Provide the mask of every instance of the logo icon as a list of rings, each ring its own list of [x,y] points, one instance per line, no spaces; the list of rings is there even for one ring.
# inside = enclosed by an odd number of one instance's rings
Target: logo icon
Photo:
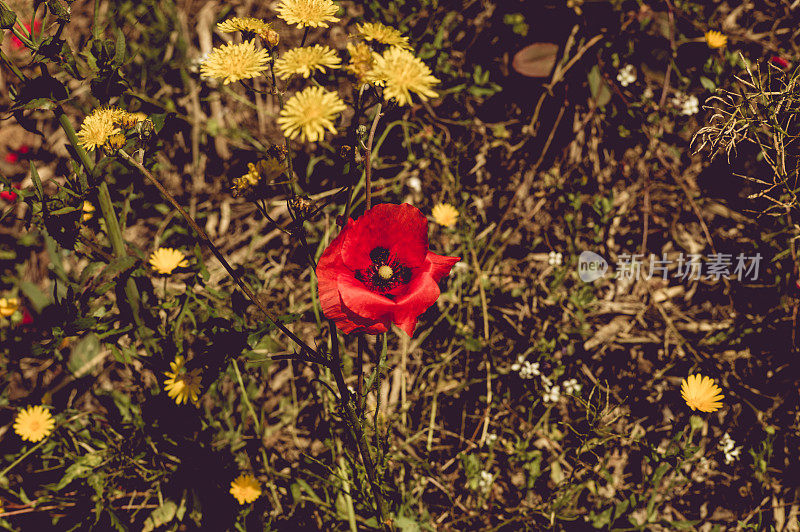
[[[608,263],[602,256],[590,251],[583,251],[579,257],[578,264],[578,275],[581,280],[588,283],[596,280],[604,276],[608,269]]]

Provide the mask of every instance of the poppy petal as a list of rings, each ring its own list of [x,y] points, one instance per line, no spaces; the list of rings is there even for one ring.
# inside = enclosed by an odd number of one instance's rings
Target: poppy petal
[[[420,266],[426,257],[428,244],[427,233],[427,218],[416,208],[408,204],[397,205],[391,204],[378,204],[354,222],[347,223],[351,228],[346,237],[341,252],[344,263],[354,271],[366,269],[373,263],[369,253],[378,247],[388,250],[390,257],[405,266],[412,268]]]

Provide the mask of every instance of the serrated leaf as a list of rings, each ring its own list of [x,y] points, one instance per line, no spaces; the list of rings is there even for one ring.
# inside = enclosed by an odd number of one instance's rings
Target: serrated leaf
[[[79,457],[76,462],[66,468],[64,475],[57,485],[53,489],[55,492],[61,490],[74,480],[80,478],[85,478],[93,473],[94,469],[102,463],[103,457],[101,452],[92,452]]]
[[[136,258],[132,256],[127,256],[125,257],[116,258],[110,262],[104,271],[104,275],[112,278],[118,276],[122,272],[130,269],[134,267],[136,263]]]
[[[40,313],[45,307],[49,305],[51,301],[49,296],[43,292],[33,283],[29,281],[20,281],[18,286],[20,290],[30,302],[36,312]]]

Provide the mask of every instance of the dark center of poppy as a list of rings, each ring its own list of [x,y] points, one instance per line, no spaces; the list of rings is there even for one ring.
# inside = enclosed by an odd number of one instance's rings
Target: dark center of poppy
[[[365,284],[371,291],[383,294],[390,291],[401,284],[407,284],[411,279],[411,268],[392,258],[388,249],[381,247],[376,247],[369,254],[372,264],[365,269],[356,271],[355,276],[358,280]]]

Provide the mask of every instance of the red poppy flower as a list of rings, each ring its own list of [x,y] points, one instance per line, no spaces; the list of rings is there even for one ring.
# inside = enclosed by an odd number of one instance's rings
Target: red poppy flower
[[[374,334],[385,333],[393,322],[409,335],[413,335],[419,315],[435,303],[440,294],[438,281],[449,273],[459,257],[441,256],[428,251],[427,218],[416,208],[408,204],[378,204],[355,221],[350,219],[323,253],[316,269],[320,302],[325,316],[333,320],[345,334],[358,331]]]
[[[0,198],[9,202],[13,202],[17,200],[18,195],[16,192],[12,191],[3,191],[1,192],[0,193]]]
[[[25,23],[24,26],[28,34],[35,38],[41,32],[42,23],[40,20],[34,20],[34,30],[31,34],[31,28],[29,23]],[[13,49],[19,50],[25,48],[25,46],[22,41],[15,36],[12,35],[11,40],[11,45]]]
[[[790,64],[787,60],[779,56],[772,56],[770,60],[770,62],[782,69],[786,69],[789,68]]]

